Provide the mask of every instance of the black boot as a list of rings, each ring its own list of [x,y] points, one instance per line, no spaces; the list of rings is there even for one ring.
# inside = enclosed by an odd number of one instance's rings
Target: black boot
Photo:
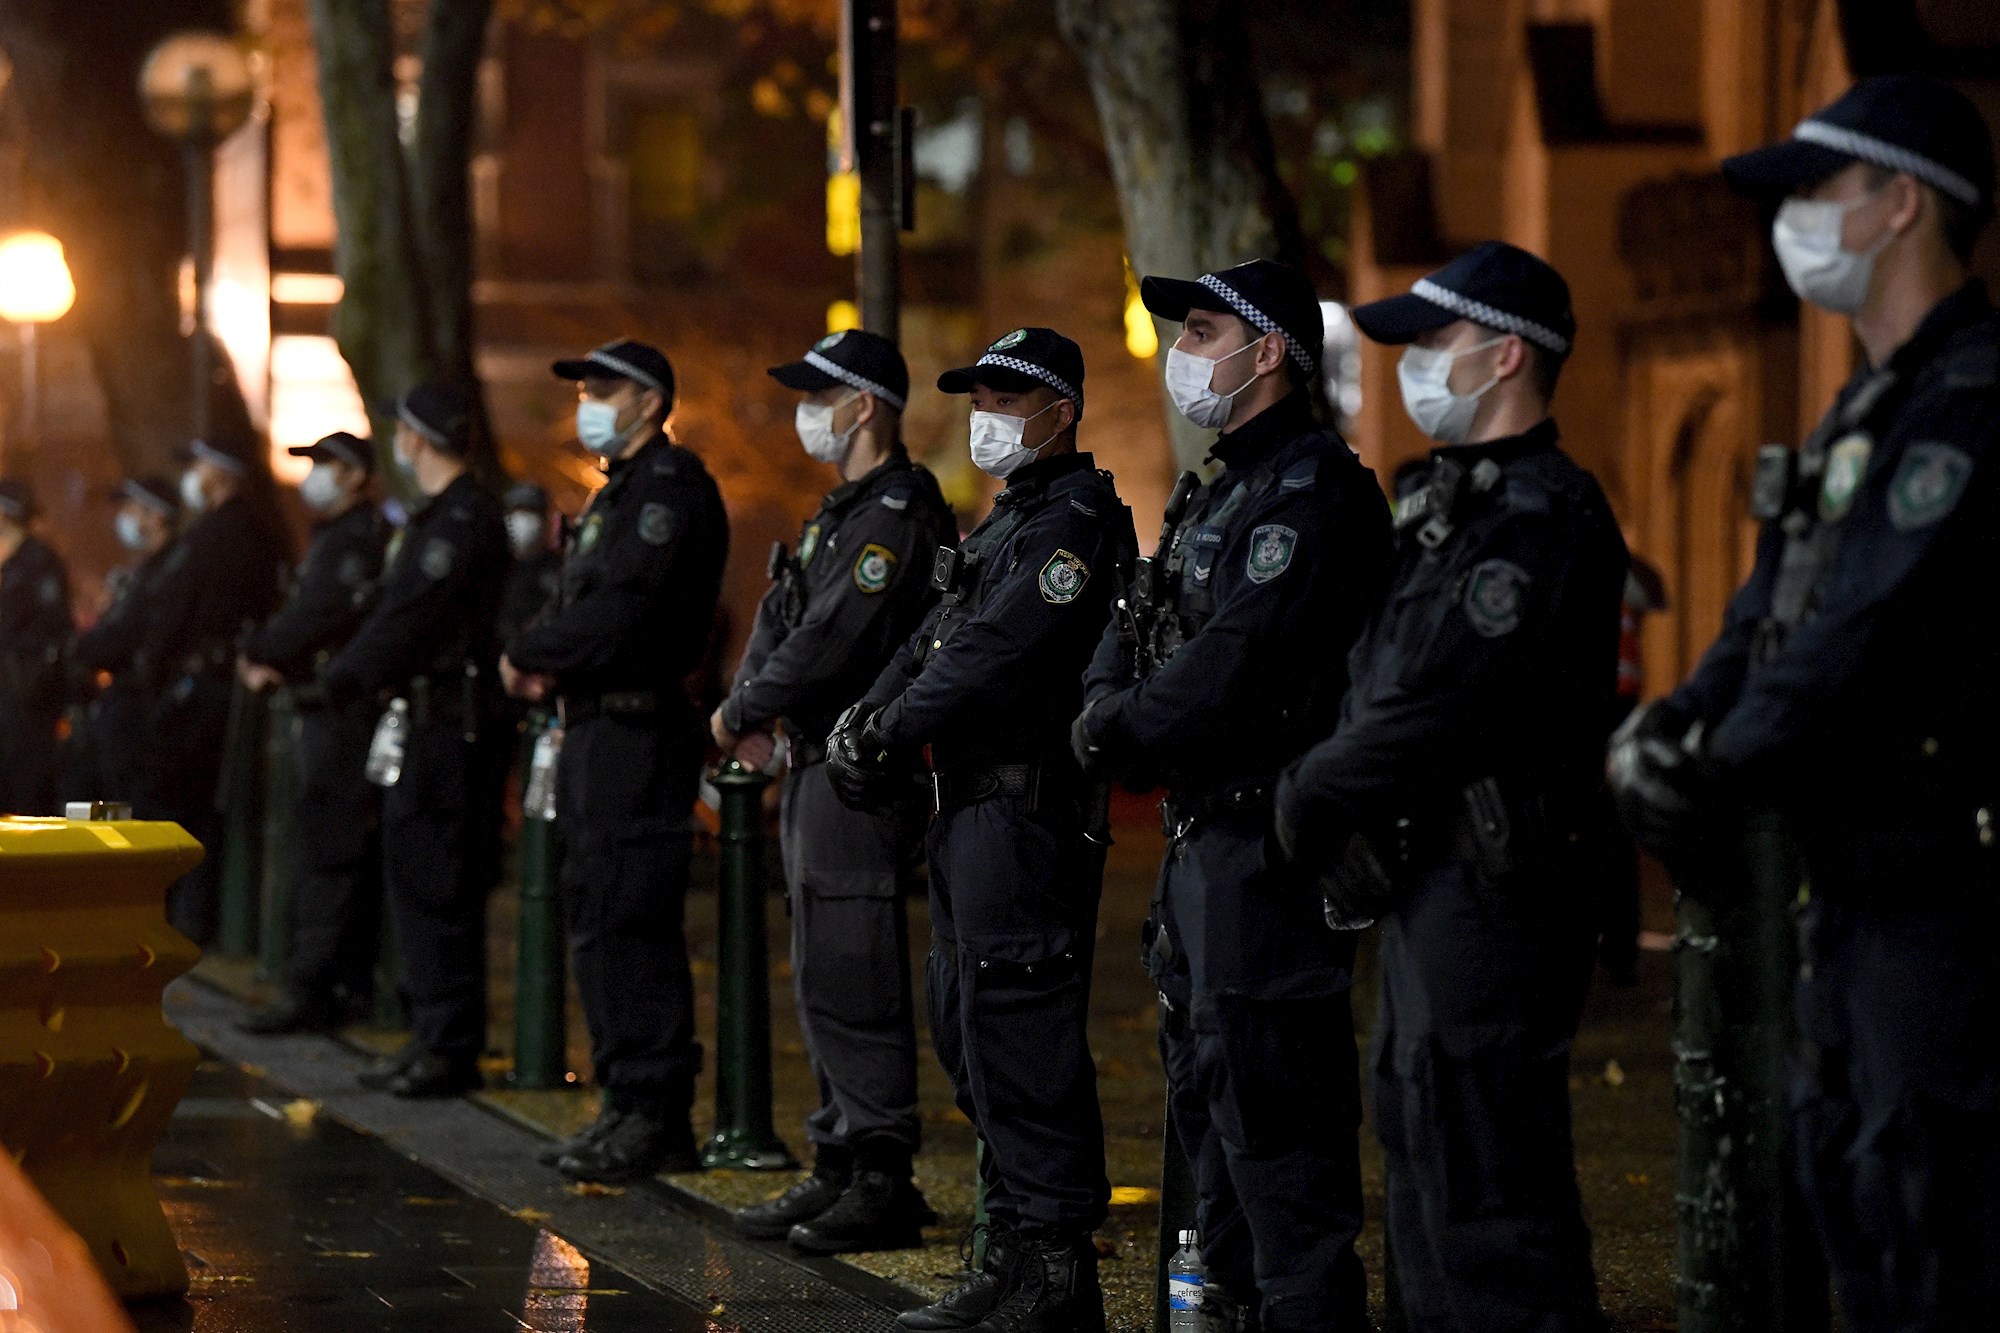
[[[934,1304],[898,1314],[898,1324],[903,1328],[922,1331],[961,1330],[973,1328],[995,1311],[1010,1292],[1018,1274],[1019,1238],[1010,1226],[998,1221],[987,1224],[984,1263],[975,1270],[971,1265],[971,1237],[963,1251],[967,1267],[966,1277],[950,1292]]]
[[[623,1183],[667,1172],[688,1172],[702,1169],[687,1115],[654,1109],[628,1111],[599,1139],[564,1155],[557,1163],[558,1172],[572,1181],[599,1183]]]
[[[754,1239],[783,1240],[797,1224],[817,1218],[833,1206],[853,1179],[853,1154],[845,1148],[821,1144],[816,1153],[814,1170],[775,1198],[734,1211],[732,1220],[739,1233]]]
[[[839,1199],[816,1218],[791,1227],[788,1238],[793,1247],[808,1253],[825,1255],[916,1248],[923,1244],[922,1229],[937,1219],[905,1170],[902,1174],[862,1168]]]
[[[357,1080],[363,1088],[374,1091],[387,1091],[392,1083],[427,1052],[417,1039],[411,1037],[397,1051],[375,1058],[357,1075]]]
[[[607,1099],[602,1105],[598,1116],[593,1122],[571,1137],[546,1145],[537,1152],[537,1160],[541,1165],[555,1167],[564,1156],[595,1143],[615,1127],[623,1112],[613,1107]]]
[[[483,1078],[477,1066],[476,1057],[452,1057],[424,1051],[387,1082],[386,1090],[396,1097],[408,1099],[437,1099],[454,1097],[483,1088]]]
[[[1098,1279],[1096,1250],[1089,1236],[1068,1239],[1028,1238],[1021,1240],[1018,1277],[1011,1291],[994,1312],[976,1326],[977,1333],[1105,1333],[1102,1291]]]
[[[330,999],[318,1001],[287,995],[271,1003],[252,1010],[235,1024],[237,1030],[254,1035],[281,1035],[332,1032],[340,1026],[343,1017],[337,1004]]]

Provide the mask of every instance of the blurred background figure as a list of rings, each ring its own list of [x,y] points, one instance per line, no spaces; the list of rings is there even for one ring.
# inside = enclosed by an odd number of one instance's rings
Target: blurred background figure
[[[31,532],[35,509],[32,495],[25,483],[0,479],[0,814],[56,814],[58,766],[57,729],[62,713],[62,652],[72,630],[68,576],[60,556]]]

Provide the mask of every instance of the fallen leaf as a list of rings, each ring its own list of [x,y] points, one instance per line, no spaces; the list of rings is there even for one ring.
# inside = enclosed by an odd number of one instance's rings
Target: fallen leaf
[[[1627,1183],[1636,1186],[1642,1186],[1650,1184],[1650,1176],[1646,1173],[1627,1173],[1625,1177]]]
[[[605,1197],[622,1195],[625,1191],[624,1187],[586,1181],[567,1183],[564,1188],[568,1193],[580,1197]]]
[[[286,1122],[294,1128],[306,1128],[313,1124],[321,1108],[321,1104],[313,1099],[300,1098],[283,1103],[282,1109]]]
[[[1626,1075],[1618,1060],[1614,1058],[1607,1060],[1601,1076],[1604,1083],[1614,1088],[1622,1086],[1626,1079]]]
[[[372,1259],[376,1257],[375,1252],[365,1251],[331,1250],[319,1250],[311,1252],[315,1257],[360,1260]]]
[[[1154,1188],[1129,1186],[1115,1186],[1111,1189],[1109,1202],[1113,1206],[1131,1206],[1157,1204],[1160,1200],[1160,1191]]]
[[[525,1207],[515,1210],[511,1210],[511,1215],[517,1219],[524,1222],[538,1224],[549,1219],[551,1214],[546,1211]]]

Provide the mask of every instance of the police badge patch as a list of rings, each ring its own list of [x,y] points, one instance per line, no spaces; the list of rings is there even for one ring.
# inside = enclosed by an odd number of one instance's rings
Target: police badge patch
[[[1818,507],[1820,521],[1831,523],[1840,521],[1851,509],[1854,497],[1866,473],[1873,448],[1873,439],[1865,433],[1857,432],[1838,440],[1828,452]]]
[[[825,336],[815,344],[814,350],[823,353],[839,345],[846,335],[846,331],[836,331]]]
[[[443,579],[452,571],[456,556],[455,548],[445,539],[440,537],[431,539],[424,547],[419,558],[420,569],[431,579]]]
[[[1248,579],[1253,583],[1264,583],[1284,573],[1292,561],[1298,537],[1296,530],[1282,525],[1270,524],[1255,529],[1251,537],[1247,568]]]
[[[576,541],[576,549],[578,553],[588,551],[597,541],[600,535],[602,526],[602,515],[592,514],[587,518],[578,534]]]
[[[797,558],[801,568],[808,567],[818,550],[821,538],[821,526],[814,522],[806,528],[800,540]]]
[[[367,580],[368,574],[366,558],[359,552],[351,551],[343,555],[336,572],[337,581],[343,586],[351,589],[358,587]]]
[[[1954,508],[1975,465],[1965,451],[1944,442],[1915,442],[1907,448],[1889,487],[1888,508],[1891,522],[1898,531],[1911,531],[1937,522]]]
[[[1039,577],[1039,589],[1044,600],[1052,604],[1061,605],[1073,602],[1083,589],[1090,575],[1089,568],[1079,557],[1065,549],[1058,549],[1041,570]]]
[[[877,594],[886,589],[894,576],[896,557],[885,548],[877,544],[870,543],[864,547],[853,568],[853,579],[858,589],[865,594]]]
[[[1530,579],[1526,572],[1511,561],[1496,558],[1484,561],[1472,570],[1467,582],[1464,606],[1475,631],[1487,639],[1507,635],[1519,626],[1522,616],[1524,598]]]
[[[638,524],[638,531],[642,540],[648,544],[658,546],[665,545],[671,538],[675,529],[674,513],[665,504],[651,501],[642,507]]]
[[[990,351],[1004,351],[1018,345],[1027,339],[1028,333],[1024,327],[1007,334],[991,345]]]

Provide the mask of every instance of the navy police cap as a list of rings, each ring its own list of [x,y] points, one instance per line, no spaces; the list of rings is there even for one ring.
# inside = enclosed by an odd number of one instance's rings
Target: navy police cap
[[[1049,328],[1024,326],[997,339],[973,365],[944,372],[937,381],[938,390],[950,394],[968,394],[976,384],[1007,391],[1022,392],[1045,386],[1073,402],[1080,417],[1083,410],[1084,360],[1078,344]]]
[[[1576,329],[1568,285],[1554,268],[1535,255],[1505,242],[1485,241],[1413,285],[1411,292],[1352,307],[1349,315],[1364,334],[1378,343],[1403,344],[1461,319],[1504,333],[1513,334],[1561,358],[1569,353]]]
[[[137,503],[170,519],[177,516],[181,507],[178,488],[167,479],[155,475],[125,479],[113,492],[113,499]]]
[[[858,329],[830,333],[815,344],[800,361],[774,367],[766,372],[784,386],[803,392],[813,392],[841,385],[872,394],[899,411],[905,409],[910,379],[905,360],[894,342],[881,335]]]
[[[372,472],[374,465],[374,451],[369,443],[348,432],[339,431],[330,434],[310,445],[289,447],[287,453],[292,456],[308,458],[316,461],[335,461],[345,463],[364,472]]]
[[[623,339],[602,345],[582,357],[557,361],[552,364],[552,371],[559,378],[574,382],[590,378],[622,378],[661,394],[668,408],[672,407],[675,397],[675,376],[668,357],[656,347],[633,340]]]
[[[252,468],[248,460],[205,439],[191,439],[181,452],[181,458],[191,462],[197,461],[209,463],[239,477],[247,475]]]
[[[1325,339],[1320,300],[1304,272],[1275,260],[1261,258],[1193,280],[1146,276],[1140,286],[1142,300],[1150,313],[1172,322],[1182,322],[1192,308],[1234,315],[1265,334],[1282,334],[1289,356],[1306,376],[1318,375]]]
[[[470,444],[474,404],[469,395],[460,389],[444,384],[421,384],[405,393],[397,405],[396,416],[401,423],[435,444],[461,454]]]
[[[1973,103],[1954,87],[1937,79],[1910,75],[1883,75],[1860,80],[1829,105],[1800,122],[1788,140],[1724,159],[1720,169],[1733,184],[1749,193],[1778,197],[1810,188],[1858,160],[1906,174],[1975,210],[1989,210],[1993,200],[1994,164],[1991,139],[1986,123]]]

